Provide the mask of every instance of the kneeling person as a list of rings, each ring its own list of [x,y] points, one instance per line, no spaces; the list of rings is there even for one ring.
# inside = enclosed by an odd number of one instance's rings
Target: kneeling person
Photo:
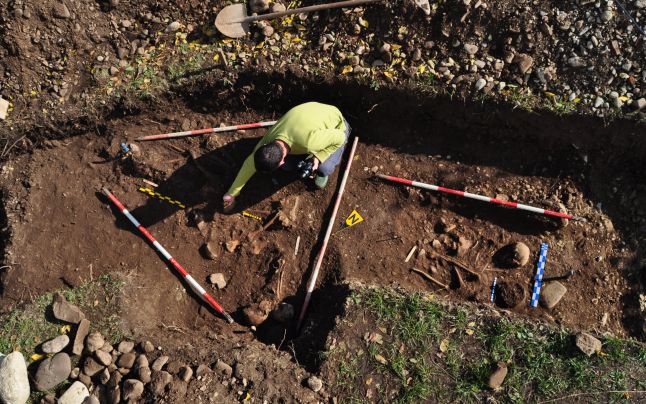
[[[350,133],[350,127],[339,110],[334,106],[313,102],[309,102],[295,107],[288,111],[267,133],[256,146],[253,153],[247,157],[235,180],[223,198],[224,209],[229,212],[233,207],[235,198],[255,172],[271,172],[279,168],[290,171],[310,164],[312,173],[316,173],[314,181],[317,188],[323,188],[327,185],[329,175],[333,173],[340,162]]]

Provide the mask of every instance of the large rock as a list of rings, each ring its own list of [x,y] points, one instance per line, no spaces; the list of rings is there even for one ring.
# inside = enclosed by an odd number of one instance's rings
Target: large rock
[[[87,388],[83,383],[77,381],[72,384],[58,400],[58,404],[82,404],[85,399],[89,397],[89,392]]]
[[[30,388],[26,364],[23,355],[19,352],[14,352],[5,356],[0,353],[0,402],[10,404],[23,404],[28,400],[30,393]]]
[[[530,250],[528,246],[520,241],[516,243],[510,244],[500,249],[496,254],[495,258],[499,266],[507,268],[516,268],[524,266],[529,262],[530,254]]]
[[[141,381],[134,379],[127,379],[124,383],[122,390],[122,399],[125,401],[135,401],[139,399],[142,395],[144,390],[144,385]]]
[[[105,341],[104,337],[98,332],[93,332],[88,335],[85,341],[85,348],[87,351],[92,353],[99,349],[104,345]]]
[[[157,372],[153,372],[151,383],[151,392],[155,395],[159,395],[163,394],[167,386],[172,382],[173,378],[171,374],[165,371],[161,371]]]
[[[96,361],[100,364],[104,366],[109,366],[112,362],[112,356],[111,354],[100,349],[94,352],[94,354]]]
[[[66,299],[61,294],[57,293],[54,296],[52,307],[53,314],[56,319],[70,323],[77,324],[86,317],[85,316],[80,309],[76,306],[66,301]]]
[[[217,373],[221,374],[227,377],[231,377],[233,373],[233,370],[231,366],[223,361],[222,360],[218,360],[215,365],[215,369]]]
[[[70,340],[67,335],[61,335],[42,344],[41,348],[44,353],[49,354],[53,354],[57,353],[61,351],[68,345]]]
[[[38,367],[34,379],[34,386],[39,391],[48,391],[67,379],[72,370],[70,357],[65,353],[58,353],[52,357],[43,360]]]
[[[227,283],[222,273],[214,273],[209,276],[208,281],[210,284],[214,285],[220,290],[224,289],[226,287]]]
[[[553,281],[548,283],[542,288],[539,300],[540,304],[544,307],[550,309],[556,306],[565,294],[567,292],[567,288],[564,285],[557,281]]]
[[[310,376],[312,377],[308,378],[307,383],[308,387],[315,392],[316,392],[320,391],[323,386],[322,380],[315,376]]]
[[[86,357],[83,367],[83,373],[86,375],[91,377],[95,375],[104,369],[105,367],[92,357]]]
[[[151,366],[152,370],[156,371],[160,371],[167,362],[168,362],[169,358],[168,356],[163,355],[154,360]]]
[[[602,342],[590,334],[583,332],[578,334],[577,333],[575,341],[577,347],[584,353],[588,356],[590,356],[602,350]]]
[[[125,340],[120,342],[117,348],[117,350],[121,353],[125,354],[126,353],[130,353],[134,348],[134,342]]]
[[[116,365],[121,368],[125,368],[129,369],[133,367],[136,357],[136,353],[132,352],[128,352],[121,355],[118,360],[117,359]]]
[[[89,332],[90,322],[86,319],[82,319],[78,324],[73,343],[72,353],[76,355],[81,355],[83,351],[85,338],[86,338]]]

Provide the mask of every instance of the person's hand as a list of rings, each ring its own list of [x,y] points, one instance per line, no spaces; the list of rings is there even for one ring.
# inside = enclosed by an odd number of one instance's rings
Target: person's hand
[[[234,196],[229,194],[225,194],[223,197],[223,209],[225,213],[227,213],[231,212],[235,205],[235,198]]]
[[[309,177],[312,178],[315,176],[315,172],[316,172],[318,168],[320,163],[318,159],[316,157],[312,157],[312,175]]]

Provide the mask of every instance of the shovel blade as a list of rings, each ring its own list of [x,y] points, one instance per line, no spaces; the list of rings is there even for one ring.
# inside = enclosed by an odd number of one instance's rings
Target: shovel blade
[[[249,31],[249,23],[243,21],[247,16],[246,4],[234,4],[224,7],[218,14],[215,21],[216,27],[222,34],[231,38],[240,38],[245,36]]]

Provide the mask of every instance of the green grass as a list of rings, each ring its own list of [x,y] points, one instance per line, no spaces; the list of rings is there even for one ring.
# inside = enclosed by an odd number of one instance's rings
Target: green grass
[[[367,354],[353,354],[352,350],[333,351],[329,353],[328,360],[335,361],[342,355],[335,385],[341,397],[352,397],[351,402],[361,399],[366,387],[362,386],[363,374],[381,374],[383,387],[377,390],[380,395],[374,402],[416,403],[431,399],[440,402],[481,402],[492,395],[499,401],[520,403],[554,399],[570,395],[604,401],[625,400],[625,390],[643,390],[646,383],[646,346],[635,341],[610,337],[605,339],[602,353],[588,358],[575,347],[573,336],[567,331],[516,319],[477,315],[461,306],[449,307],[420,294],[405,295],[381,289],[357,290],[350,298],[350,311],[367,324],[374,324],[375,332],[383,334],[383,343],[367,342]],[[495,393],[488,388],[488,379],[497,362],[505,362],[508,367],[508,374],[501,389]]]
[[[60,328],[66,324],[56,322],[46,315],[56,292],[61,293],[69,302],[78,306],[87,315],[92,312],[98,313],[92,318],[91,329],[99,331],[111,341],[115,341],[123,337],[119,318],[116,313],[117,296],[123,285],[123,282],[108,275],[102,275],[96,281],[84,284],[74,289],[68,289],[52,292],[39,297],[22,308],[14,310],[5,316],[0,317],[0,352],[5,353],[13,351],[21,351],[27,359],[32,355],[39,344],[60,334]]]

